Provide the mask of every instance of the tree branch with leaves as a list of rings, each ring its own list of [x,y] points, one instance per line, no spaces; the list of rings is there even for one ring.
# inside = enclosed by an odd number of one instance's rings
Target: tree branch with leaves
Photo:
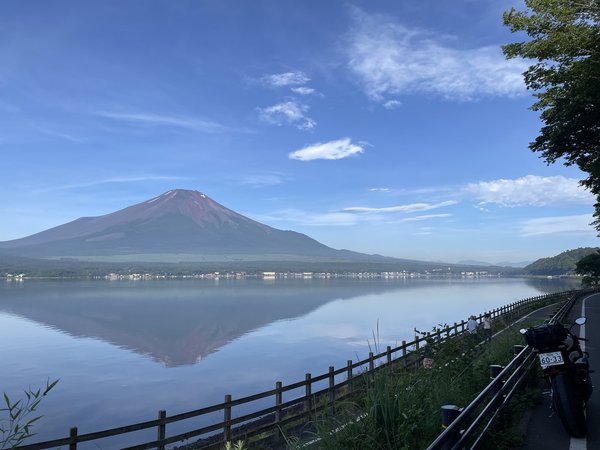
[[[534,62],[523,75],[527,88],[534,91],[537,100],[530,108],[539,112],[543,125],[538,136],[529,146],[532,151],[541,153],[541,157],[550,165],[562,158],[566,166],[575,165],[589,176],[580,182],[596,196],[594,225],[600,230],[600,0],[524,0],[529,11],[518,11],[513,8],[503,14],[504,24],[514,32],[524,32],[531,38],[526,41],[512,43],[502,46],[506,58],[525,58]]]

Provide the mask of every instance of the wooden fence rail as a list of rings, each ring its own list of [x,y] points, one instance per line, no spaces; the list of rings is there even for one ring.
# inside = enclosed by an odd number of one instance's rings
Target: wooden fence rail
[[[354,362],[348,360],[346,366],[336,369],[332,365],[326,373],[316,376],[306,373],[304,380],[284,386],[279,380],[273,389],[237,399],[227,393],[222,403],[170,416],[164,410],[158,411],[158,419],[86,434],[78,434],[77,428],[71,428],[68,437],[16,447],[20,450],[40,450],[65,446],[72,450],[77,450],[78,444],[150,429],[156,429],[156,439],[129,447],[126,450],[163,449],[168,445],[197,439],[189,448],[206,449],[222,448],[226,442],[249,438],[265,433],[273,435],[277,439],[282,426],[295,422],[305,421],[311,416],[352,395],[358,380],[371,375],[376,371],[398,365],[402,368],[420,367],[421,359],[420,349],[432,339],[443,341],[464,334],[467,322],[463,321],[417,337],[411,342],[402,341],[401,345],[375,354],[370,352],[368,358]],[[489,312],[492,319],[509,319],[523,315],[530,310],[549,304],[567,301],[576,291],[567,291],[559,293],[533,297],[515,302]],[[223,421],[170,436],[166,436],[169,424],[207,415],[221,411]],[[234,417],[232,408],[268,398],[273,398],[272,406]],[[286,401],[283,395],[303,388],[303,395],[297,395]],[[315,391],[315,384],[326,381],[326,387]],[[484,313],[477,317],[478,323],[483,319]]]

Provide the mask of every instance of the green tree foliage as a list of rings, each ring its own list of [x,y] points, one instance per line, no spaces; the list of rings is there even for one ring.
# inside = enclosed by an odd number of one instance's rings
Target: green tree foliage
[[[576,272],[584,276],[583,281],[582,279],[583,284],[592,285],[596,285],[600,284],[600,250],[596,252],[588,255],[577,262],[576,267]]]
[[[529,11],[517,11],[513,8],[503,14],[504,24],[514,32],[525,32],[531,39],[525,42],[512,43],[502,47],[507,58],[523,57],[534,62],[523,75],[527,88],[533,90],[537,99],[530,109],[541,112],[540,116],[544,124],[539,135],[530,145],[531,151],[541,152],[541,156],[549,165],[564,157],[564,165],[576,165],[589,176],[581,182],[596,196],[594,225],[600,231],[600,9],[600,0],[524,0]]]
[[[598,249],[597,248],[585,247],[566,251],[552,257],[544,258],[538,260],[527,266],[523,269],[524,273],[531,275],[547,276],[552,275],[563,275],[575,272],[577,262],[588,255],[595,253]]]

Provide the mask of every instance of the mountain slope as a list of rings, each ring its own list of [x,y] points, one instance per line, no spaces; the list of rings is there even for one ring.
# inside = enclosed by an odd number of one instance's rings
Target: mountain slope
[[[552,257],[542,258],[534,262],[523,268],[524,273],[531,275],[542,275],[546,276],[555,275],[562,275],[572,273],[575,269],[576,263],[582,258],[598,250],[597,248],[585,247],[566,251]]]
[[[301,233],[276,229],[252,220],[221,205],[200,192],[187,190],[171,190],[157,197],[106,215],[95,217],[84,217],[60,226],[17,240],[0,242],[0,248],[3,252],[21,256],[44,257],[71,257],[154,254],[241,255],[290,255],[341,258],[380,258],[342,250],[332,249]]]

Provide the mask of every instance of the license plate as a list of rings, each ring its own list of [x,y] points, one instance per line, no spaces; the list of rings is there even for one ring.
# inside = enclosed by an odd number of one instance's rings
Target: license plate
[[[565,364],[561,352],[549,352],[540,354],[539,355],[540,364],[543,369],[552,366]]]

